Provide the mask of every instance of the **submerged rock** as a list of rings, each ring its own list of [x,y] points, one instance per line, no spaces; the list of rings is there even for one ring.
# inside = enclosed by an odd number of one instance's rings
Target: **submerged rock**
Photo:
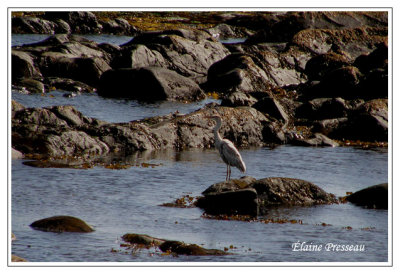
[[[174,241],[156,238],[143,234],[128,233],[122,236],[122,238],[124,241],[136,246],[143,246],[147,248],[152,247],[158,247],[159,249],[167,254],[184,255],[196,256],[217,255],[226,255],[230,254],[222,250],[214,249],[207,249],[199,246],[195,244],[187,244],[183,242],[179,241]]]
[[[335,196],[326,192],[314,184],[310,182],[298,179],[275,177],[257,180],[251,177],[245,177],[243,178],[215,184],[211,186],[204,192],[204,196],[198,199],[196,206],[204,209],[206,213],[215,215],[220,214],[240,214],[256,216],[267,212],[269,207],[276,206],[304,206],[337,203]]]
[[[83,221],[75,217],[67,216],[54,216],[48,218],[42,219],[34,222],[29,226],[34,229],[49,232],[91,232],[95,230]]]
[[[381,184],[375,185],[358,191],[346,197],[346,200],[357,205],[375,209],[388,209],[388,183]]]

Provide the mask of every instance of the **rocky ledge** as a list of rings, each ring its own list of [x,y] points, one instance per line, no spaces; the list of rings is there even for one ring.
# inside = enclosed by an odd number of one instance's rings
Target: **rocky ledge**
[[[338,201],[334,195],[326,192],[314,184],[310,182],[298,179],[290,178],[273,177],[256,180],[255,178],[246,176],[240,179],[236,179],[219,183],[213,184],[202,193],[204,196],[199,198],[196,203],[197,206],[205,210],[207,214],[219,215],[220,214],[235,215],[235,214],[256,216],[265,214],[270,207],[283,206],[289,207],[292,206],[309,206],[314,205],[338,203]]]

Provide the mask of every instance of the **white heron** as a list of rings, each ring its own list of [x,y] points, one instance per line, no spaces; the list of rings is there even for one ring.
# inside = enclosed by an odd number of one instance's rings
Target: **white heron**
[[[222,159],[227,165],[227,169],[226,180],[230,180],[231,170],[231,166],[237,167],[241,172],[246,172],[246,166],[238,150],[230,140],[226,139],[222,139],[219,133],[219,128],[220,130],[222,123],[222,118],[218,115],[214,115],[206,117],[212,119],[217,123],[213,130],[214,134],[215,143],[215,147],[217,148]]]

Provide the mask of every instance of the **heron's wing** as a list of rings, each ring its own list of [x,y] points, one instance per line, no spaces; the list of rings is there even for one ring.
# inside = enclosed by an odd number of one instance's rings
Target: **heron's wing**
[[[232,142],[226,139],[223,139],[219,148],[219,151],[221,156],[225,163],[236,167],[243,172],[245,172],[246,168],[245,164],[239,152],[236,148]]]

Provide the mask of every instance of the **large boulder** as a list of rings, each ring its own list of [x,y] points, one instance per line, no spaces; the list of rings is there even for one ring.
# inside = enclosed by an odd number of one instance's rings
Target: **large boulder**
[[[66,22],[71,28],[71,32],[84,34],[87,33],[101,33],[101,26],[98,21],[96,16],[92,12],[84,11],[74,11],[70,12],[58,11],[47,11],[43,16],[44,19],[52,21],[58,20],[62,20]]]
[[[34,229],[43,231],[48,232],[58,232],[56,233],[65,232],[80,232],[85,233],[94,231],[94,229],[81,219],[75,217],[67,216],[55,216],[35,221],[29,226]]]
[[[375,99],[366,102],[358,107],[349,114],[348,120],[344,123],[340,123],[338,127],[329,134],[329,137],[337,139],[357,140],[368,141],[379,141],[388,142],[388,99]]]
[[[12,33],[16,33],[49,34],[54,34],[54,32],[57,26],[57,24],[51,21],[39,18],[33,17],[16,17],[12,18],[11,23]]]
[[[145,45],[148,50],[144,48],[140,49],[142,53],[149,56],[149,60],[158,59],[157,61],[149,61],[155,65],[170,69],[182,75],[190,78],[199,84],[205,82],[208,69],[214,63],[222,59],[230,53],[220,42],[214,40],[210,34],[204,31],[194,30],[171,30],[169,31],[144,33],[134,38],[134,39],[121,47],[128,50],[132,46],[134,50],[138,50],[137,45]],[[133,65],[137,66],[137,62],[132,62]]]
[[[98,93],[99,95],[109,97],[121,97],[149,101],[163,100],[180,101],[195,101],[205,99],[205,94],[197,84],[189,78],[183,76],[173,71],[159,67],[145,67],[137,69],[122,69],[110,70],[106,72],[101,76]]]
[[[346,195],[346,200],[357,205],[375,209],[388,209],[388,186],[387,182],[382,184],[374,185],[364,189],[358,191],[347,196]]]
[[[207,214],[241,214],[250,215],[265,214],[270,207],[283,206],[304,206],[337,203],[335,196],[326,192],[314,184],[310,182],[298,179],[290,178],[273,177],[257,180],[250,177],[244,177],[244,178],[218,183],[211,186],[203,193],[204,196],[199,198],[195,205],[204,209]]]
[[[28,53],[23,51],[16,50],[12,50],[11,53],[11,57],[12,57],[11,61],[12,67],[11,65],[12,73],[12,81],[14,82],[21,78],[31,78],[40,77],[42,76],[35,62],[35,57]]]

